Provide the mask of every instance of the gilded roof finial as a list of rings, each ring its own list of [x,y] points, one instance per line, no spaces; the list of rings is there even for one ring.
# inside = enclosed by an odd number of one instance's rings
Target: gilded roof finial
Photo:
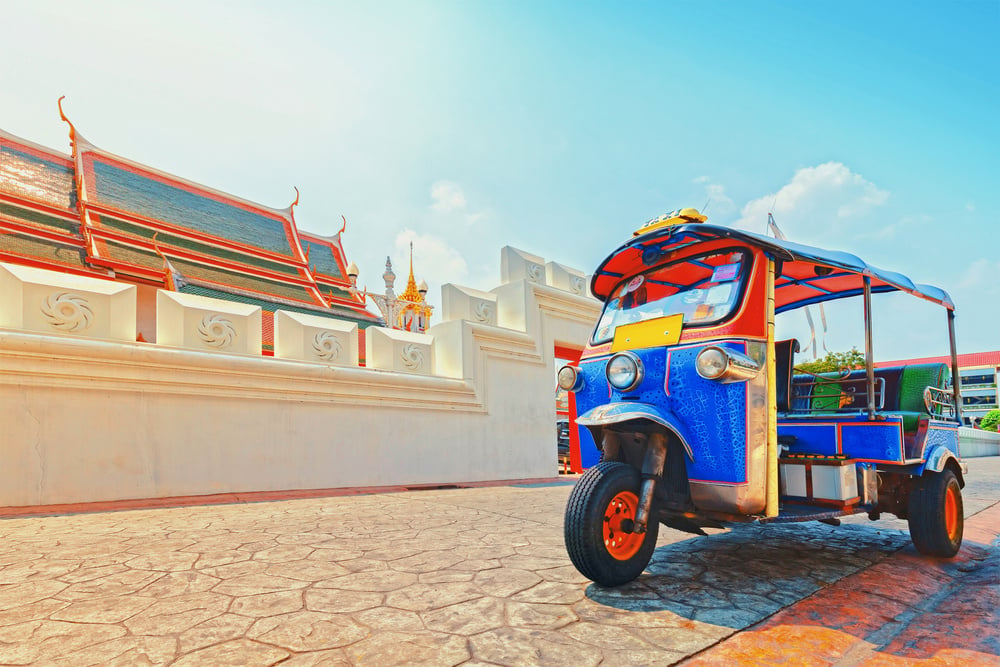
[[[338,236],[343,233],[346,229],[347,223],[346,218],[343,214],[342,216],[343,224],[341,229],[339,230],[338,235]]]
[[[413,303],[419,303],[423,301],[423,296],[419,291],[415,279],[413,269],[413,243],[411,240],[410,245],[410,261],[409,274],[406,288],[400,298]]]

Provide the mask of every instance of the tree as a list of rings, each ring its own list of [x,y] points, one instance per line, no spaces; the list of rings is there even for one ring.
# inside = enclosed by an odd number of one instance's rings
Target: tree
[[[998,427],[1000,427],[1000,409],[992,409],[980,420],[980,428],[987,431],[998,432]]]
[[[865,355],[855,347],[846,352],[828,352],[826,356],[820,359],[810,362],[806,362],[795,365],[795,370],[811,373],[837,372],[844,368],[851,369],[865,368]]]

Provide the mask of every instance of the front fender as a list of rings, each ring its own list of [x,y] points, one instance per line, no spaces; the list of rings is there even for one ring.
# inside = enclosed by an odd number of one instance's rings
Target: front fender
[[[944,446],[935,446],[929,453],[924,464],[917,474],[921,474],[925,471],[941,472],[945,469],[950,461],[954,461],[960,472],[958,476],[960,485],[964,487],[964,475],[968,470],[967,464],[959,459],[951,450]]]
[[[681,427],[673,416],[652,405],[629,401],[631,402],[614,402],[599,406],[577,417],[576,423],[589,428],[603,426],[635,420],[651,421],[662,426],[676,436],[681,443],[688,457],[694,462],[692,449]]]

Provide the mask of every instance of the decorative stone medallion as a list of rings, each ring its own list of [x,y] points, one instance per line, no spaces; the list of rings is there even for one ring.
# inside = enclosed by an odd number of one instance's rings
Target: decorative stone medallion
[[[425,360],[423,350],[417,345],[412,342],[402,347],[401,352],[401,359],[405,367],[413,371],[421,370]]]
[[[340,359],[342,352],[342,347],[340,342],[335,335],[327,331],[319,331],[313,338],[312,347],[317,356],[322,360],[334,362]]]
[[[237,334],[236,328],[231,320],[218,314],[210,314],[203,317],[197,329],[200,338],[207,345],[221,349],[224,349],[232,345],[236,338]]]
[[[88,301],[85,297],[68,292],[52,293],[42,301],[41,310],[50,326],[59,331],[76,333],[85,331],[92,326],[94,319],[94,313]]]
[[[538,283],[543,283],[544,273],[544,266],[529,261],[526,265],[527,282]]]
[[[473,313],[475,320],[481,323],[492,323],[494,315],[493,305],[487,301],[480,300],[476,302],[473,311]]]

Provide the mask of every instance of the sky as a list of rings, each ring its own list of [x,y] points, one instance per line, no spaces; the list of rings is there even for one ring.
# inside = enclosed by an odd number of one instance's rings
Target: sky
[[[710,222],[763,232],[769,211],[790,240],[854,253],[872,264],[948,290],[956,304],[959,352],[1000,350],[1000,1],[867,1],[559,2],[462,0],[225,2],[214,0],[161,2],[38,0],[0,3],[0,129],[69,153],[68,127],[60,121],[55,100],[65,94],[64,108],[81,135],[104,150],[263,205],[284,209],[302,191],[295,213],[299,229],[332,236],[347,217],[344,248],[361,269],[360,284],[381,292],[385,257],[391,255],[402,292],[411,240],[417,279],[427,279],[431,304],[440,303],[440,286],[447,282],[488,291],[499,284],[500,247],[508,245],[589,273],[641,223],[664,212],[690,206],[705,210]],[[875,296],[875,353],[879,360],[947,354],[946,317],[941,309],[907,296]],[[859,304],[837,302],[823,309],[830,331],[818,339],[817,352],[864,347]],[[803,313],[779,322],[780,334],[810,339]]]

